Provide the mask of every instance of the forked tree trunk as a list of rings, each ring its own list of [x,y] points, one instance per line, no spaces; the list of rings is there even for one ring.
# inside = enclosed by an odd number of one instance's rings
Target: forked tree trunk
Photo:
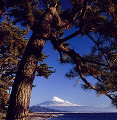
[[[6,120],[28,120],[28,116],[29,106],[31,92],[33,80],[34,80],[35,73],[35,69],[38,63],[38,60],[41,55],[42,50],[45,43],[45,40],[41,39],[41,36],[40,39],[37,33],[33,33],[30,39],[26,49],[23,57],[19,66],[14,83],[12,90],[11,96],[10,98],[8,110]]]

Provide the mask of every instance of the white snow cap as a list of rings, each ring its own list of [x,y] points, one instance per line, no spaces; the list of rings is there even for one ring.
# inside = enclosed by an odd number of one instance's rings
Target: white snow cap
[[[78,106],[80,105],[69,103],[71,102],[65,101],[63,100],[55,96],[51,99],[51,100],[43,102],[44,103],[37,104],[40,106]]]
[[[54,102],[55,102],[55,103],[58,107],[59,105],[62,106],[78,106],[80,105],[70,103],[70,102],[63,100],[55,96],[54,96],[51,101]]]
[[[55,96],[52,98],[52,101],[63,102],[65,101]]]

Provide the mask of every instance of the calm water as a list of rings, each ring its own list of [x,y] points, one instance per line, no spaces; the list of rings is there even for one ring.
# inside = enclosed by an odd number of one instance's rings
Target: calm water
[[[69,114],[65,114],[61,116],[58,116],[58,118],[52,118],[47,120],[117,120],[117,113],[71,113]]]

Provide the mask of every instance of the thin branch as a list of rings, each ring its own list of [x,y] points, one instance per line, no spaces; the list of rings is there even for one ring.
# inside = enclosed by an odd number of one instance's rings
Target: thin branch
[[[68,49],[63,46],[61,42],[61,44],[56,40],[57,39],[51,36],[50,39],[51,42],[55,48],[56,49],[63,52],[67,54],[72,58],[71,56],[73,56],[73,59],[76,59],[77,61],[81,60],[83,62],[87,62],[99,65],[104,66],[111,69],[112,70],[116,70],[117,72],[117,68],[109,67],[111,66],[98,62],[94,61],[87,59],[86,59],[82,57],[72,49]],[[69,52],[68,53],[68,51],[69,51]]]
[[[96,90],[97,91],[101,91],[99,89],[95,87],[90,83],[89,83],[83,75],[81,70],[81,66],[79,64],[78,71],[78,72],[81,78],[85,83],[86,84],[92,89]],[[106,92],[102,93],[104,94],[112,100],[115,100],[113,97]],[[100,82],[101,82],[101,81],[100,80]]]
[[[32,10],[31,2],[28,0],[26,0],[27,9],[28,13],[28,19],[31,26],[32,27],[34,23],[34,16]]]
[[[0,72],[0,79],[4,71],[4,67],[1,67]]]
[[[3,78],[13,74],[16,74],[16,72],[14,72],[14,69],[12,69],[8,72],[5,72],[5,74],[1,75],[1,78]]]
[[[85,83],[86,84],[92,89],[96,90],[97,91],[101,91],[99,89],[95,87],[90,83],[89,83],[83,75],[81,70],[81,66],[79,64],[78,71],[78,72],[81,78]],[[112,97],[110,96],[112,95],[110,95],[106,92],[102,93],[104,94],[112,100],[116,100]],[[100,82],[101,82],[101,81],[100,80]]]
[[[60,60],[62,64],[64,62],[61,51],[58,51],[60,55]]]
[[[108,66],[109,65],[108,61],[103,50],[99,47],[98,43],[94,40],[92,36],[88,34],[86,34],[97,46],[99,50],[103,53],[104,57],[107,62]]]
[[[81,19],[82,22],[79,24],[81,25],[79,31],[77,31],[74,33],[70,35],[63,39],[59,39],[58,42],[59,40],[59,45],[64,42],[76,36],[81,34],[82,32],[82,27],[84,23],[83,24],[83,18],[85,13],[87,2],[86,0],[84,2],[83,11],[81,16],[82,20]],[[73,21],[74,21],[78,13],[76,13],[74,18],[73,16]]]
[[[93,77],[99,81],[99,82],[104,83],[103,81],[99,79],[96,75],[92,75]]]
[[[8,83],[15,79],[16,77],[17,76],[13,76],[8,82]]]
[[[80,30],[78,31],[77,31],[72,34],[68,36],[63,39],[59,39],[58,41],[59,45],[64,42],[68,41],[68,40],[81,34],[81,30]]]
[[[81,69],[81,65],[78,65],[77,63],[77,70],[81,78],[90,88],[96,90],[97,91],[99,90],[90,83],[86,80],[82,73]]]
[[[3,60],[1,65],[2,67],[11,56],[11,53],[10,56],[9,56]]]

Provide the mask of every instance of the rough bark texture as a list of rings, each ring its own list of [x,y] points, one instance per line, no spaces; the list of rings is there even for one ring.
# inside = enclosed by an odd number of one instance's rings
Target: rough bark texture
[[[38,63],[38,60],[41,55],[42,50],[45,43],[45,40],[39,38],[38,34],[34,33],[33,33],[25,51],[24,55],[19,66],[19,68],[16,75],[16,80],[15,78],[14,83],[10,99],[9,104],[7,116],[6,120],[28,120],[28,114],[30,98],[31,93],[32,85],[34,78],[35,73],[35,69]]]

